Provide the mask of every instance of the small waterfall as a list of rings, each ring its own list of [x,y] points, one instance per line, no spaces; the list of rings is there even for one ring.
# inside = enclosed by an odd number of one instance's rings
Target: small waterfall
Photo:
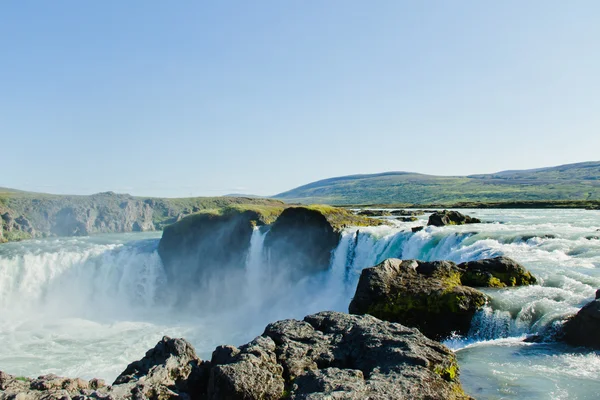
[[[257,226],[254,229],[251,237],[249,249],[245,267],[246,277],[246,296],[248,300],[253,306],[258,307],[260,304],[261,290],[267,278],[265,271],[267,264],[265,257],[264,240],[268,231],[264,230]]]
[[[493,310],[491,307],[487,306],[474,315],[468,337],[477,340],[490,340],[500,338],[505,338],[511,336],[520,336],[521,332],[518,332],[515,321],[509,311]]]

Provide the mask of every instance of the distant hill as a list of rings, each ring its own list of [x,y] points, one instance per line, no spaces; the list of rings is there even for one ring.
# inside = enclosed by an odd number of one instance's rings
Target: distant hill
[[[161,230],[165,226],[173,223],[190,214],[206,210],[243,205],[261,206],[266,205],[283,206],[282,202],[270,199],[239,197],[154,198],[146,198],[107,192],[87,196],[75,195],[58,195],[27,192],[4,188],[0,188],[0,242],[51,236],[78,236],[101,233]]]
[[[600,200],[600,161],[596,161],[527,170],[502,171],[496,173],[465,176],[441,176],[427,175],[411,172],[389,172],[367,175],[354,175],[325,179],[305,185],[272,197],[288,202],[309,203],[323,203],[337,205],[384,204],[454,204],[464,202],[547,201],[568,200]]]

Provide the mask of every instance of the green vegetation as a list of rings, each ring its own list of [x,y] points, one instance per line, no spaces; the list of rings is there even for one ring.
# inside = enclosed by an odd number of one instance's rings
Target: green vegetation
[[[176,223],[164,228],[179,232],[185,232],[202,220],[209,221],[215,218],[228,217],[250,213],[249,218],[256,225],[269,225],[273,223],[286,208],[302,208],[318,212],[324,216],[334,229],[338,231],[346,227],[353,226],[375,226],[383,224],[385,222],[380,220],[356,215],[347,209],[324,205],[290,206],[280,202],[272,202],[274,203],[254,204],[234,204],[219,208],[208,208],[187,216]]]
[[[463,176],[435,176],[404,172],[392,172],[370,175],[358,175],[327,179],[309,184],[280,194],[273,197],[289,202],[306,203],[321,203],[337,205],[397,205],[401,207],[419,206],[424,207],[456,207],[461,206],[465,208],[490,206],[495,207],[557,207],[600,208],[600,162],[588,162],[541,169],[521,171],[505,171],[494,174]]]
[[[8,219],[1,221],[3,230],[0,241],[11,241],[27,239],[34,237],[86,235],[97,233],[122,232],[159,229],[174,223],[191,214],[213,210],[220,212],[228,208],[253,210],[260,214],[266,223],[274,219],[283,208],[285,203],[277,200],[256,198],[206,197],[173,199],[163,198],[145,198],[108,192],[85,196],[57,195],[17,191],[0,188],[0,216],[8,213]]]
[[[354,226],[375,226],[384,224],[384,221],[363,216],[359,216],[346,209],[332,206],[319,204],[320,205],[314,205],[302,206],[310,210],[321,212],[335,230],[340,230],[347,227]]]

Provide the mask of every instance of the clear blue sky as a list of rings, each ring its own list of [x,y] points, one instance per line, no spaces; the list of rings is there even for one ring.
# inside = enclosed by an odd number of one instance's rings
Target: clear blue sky
[[[47,192],[87,194],[106,190],[160,196],[219,195],[234,192],[268,195],[331,176],[399,170],[445,175],[482,173],[600,159],[600,1],[594,1],[320,1],[70,1],[0,1],[0,186]]]

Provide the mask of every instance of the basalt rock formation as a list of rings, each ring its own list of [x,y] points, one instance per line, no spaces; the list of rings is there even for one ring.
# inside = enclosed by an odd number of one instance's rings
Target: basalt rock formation
[[[164,338],[140,360],[130,364],[110,387],[100,380],[88,381],[48,376],[31,379],[0,373],[0,400],[17,399],[146,399],[222,399],[243,400],[266,399],[392,399],[470,399],[461,389],[457,362],[454,354],[444,346],[423,336],[418,330],[379,320],[371,316],[356,316],[333,312],[324,312],[308,316],[303,321],[285,320],[268,325],[262,335],[242,347],[220,346],[213,352],[211,361],[201,361],[190,344],[182,339]]]
[[[482,287],[497,287],[521,285],[535,283],[535,278],[521,266],[510,259],[505,257],[477,262],[458,265],[449,261],[426,262],[415,260],[388,259],[374,267],[364,269],[361,274],[355,295],[349,306],[349,311],[354,314],[369,314],[381,319],[400,323],[417,328],[427,336],[437,340],[443,339],[455,333],[464,335],[468,332],[473,316],[488,300],[485,294],[467,285]]]
[[[462,214],[456,211],[443,210],[443,211],[434,212],[429,218],[428,225],[438,226],[455,225],[459,225],[477,223],[481,222],[479,219],[471,217],[467,215]]]
[[[225,308],[236,305],[246,278],[245,263],[247,258],[254,229],[261,229],[264,236],[265,262],[274,275],[286,274],[291,279],[299,278],[328,269],[332,252],[339,243],[341,230],[348,226],[379,225],[381,221],[355,215],[344,209],[324,206],[289,207],[275,206],[246,206],[227,207],[193,214],[165,228],[158,249],[171,285],[176,288],[177,297],[185,301],[194,295],[204,307]],[[218,289],[220,296],[211,296]]]
[[[600,289],[596,293],[596,299],[586,305],[574,316],[567,320],[564,326],[564,340],[568,343],[573,345],[590,347],[596,349],[600,349]]]

